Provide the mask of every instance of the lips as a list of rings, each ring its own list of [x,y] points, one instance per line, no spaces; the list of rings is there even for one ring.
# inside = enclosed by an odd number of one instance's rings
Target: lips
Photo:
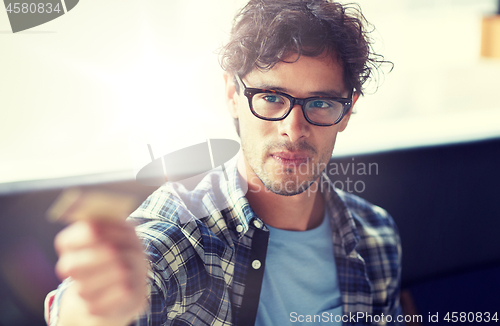
[[[277,152],[270,155],[279,163],[289,165],[296,165],[305,163],[309,160],[309,156],[305,153],[289,152]]]

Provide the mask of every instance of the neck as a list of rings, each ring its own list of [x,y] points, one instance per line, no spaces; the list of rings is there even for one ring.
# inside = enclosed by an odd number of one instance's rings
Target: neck
[[[324,200],[323,196],[319,190],[318,179],[313,183],[309,189],[297,195],[291,196],[285,196],[276,194],[268,190],[261,181],[250,168],[246,168],[246,173],[244,173],[240,162],[239,167],[240,174],[245,178],[248,183],[248,190],[246,197],[255,213],[267,224],[273,227],[286,230],[301,231],[313,229],[321,224],[324,213]]]

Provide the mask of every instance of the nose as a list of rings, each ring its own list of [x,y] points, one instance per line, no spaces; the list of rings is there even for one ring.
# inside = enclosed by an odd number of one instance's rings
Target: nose
[[[279,129],[280,135],[284,136],[289,138],[292,144],[303,137],[307,138],[310,134],[310,129],[311,125],[309,123],[305,118],[302,109],[302,105],[296,104],[292,109],[288,116],[284,119],[279,122]]]

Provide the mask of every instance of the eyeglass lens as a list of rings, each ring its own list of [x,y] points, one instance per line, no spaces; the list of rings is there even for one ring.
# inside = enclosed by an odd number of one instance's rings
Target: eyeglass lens
[[[274,119],[283,117],[291,107],[291,102],[289,98],[278,94],[270,93],[256,93],[252,99],[252,105],[255,113],[262,117]],[[315,123],[324,124],[333,124],[342,114],[344,108],[342,103],[331,100],[318,98],[308,100],[304,105],[304,111],[309,119]]]

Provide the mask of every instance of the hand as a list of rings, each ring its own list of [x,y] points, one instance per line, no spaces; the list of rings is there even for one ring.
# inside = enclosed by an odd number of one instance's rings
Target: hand
[[[126,222],[113,222],[79,221],[72,224],[58,234],[55,240],[55,248],[59,255],[59,259],[56,266],[56,272],[61,279],[71,277],[74,281],[63,295],[59,315],[59,325],[77,325],[81,323],[87,325],[127,325],[144,309],[147,303],[147,264],[140,241],[137,237],[133,227]]]

